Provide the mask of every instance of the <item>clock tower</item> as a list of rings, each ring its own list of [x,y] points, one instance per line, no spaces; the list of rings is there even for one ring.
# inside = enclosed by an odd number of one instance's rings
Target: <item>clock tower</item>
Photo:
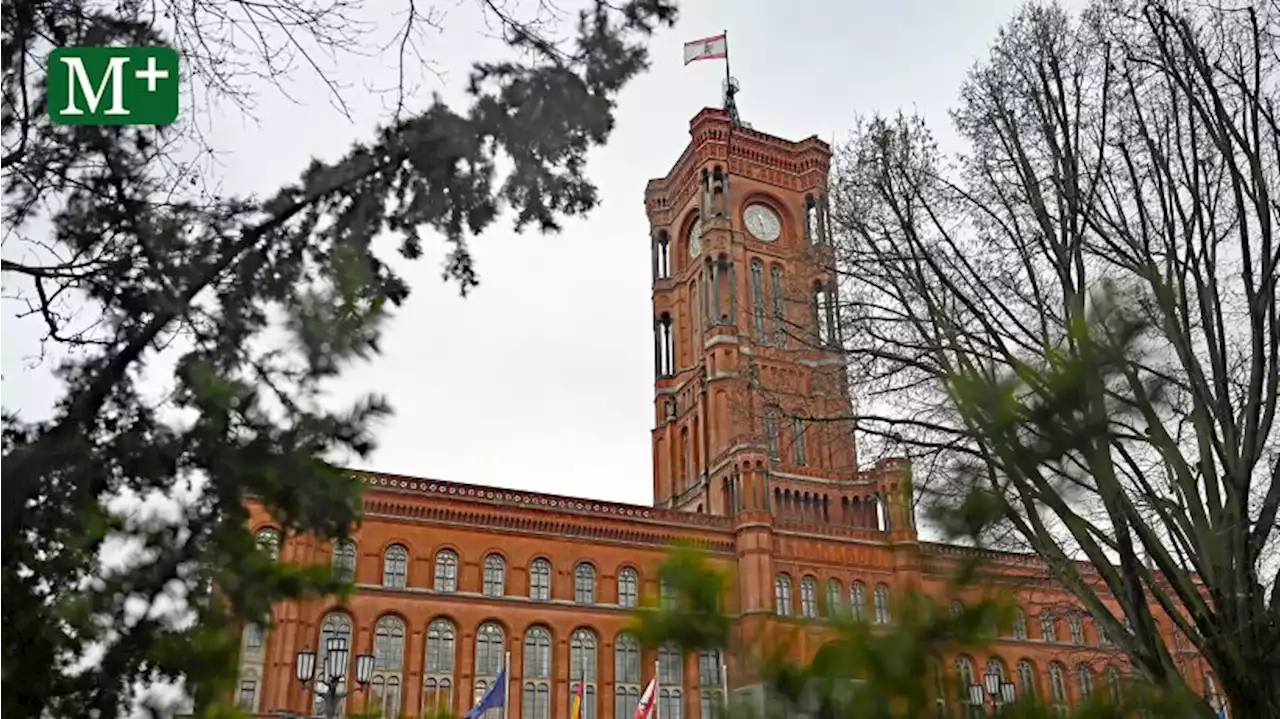
[[[793,520],[874,529],[887,525],[878,473],[859,473],[853,437],[853,414],[842,355],[826,196],[831,147],[814,136],[795,143],[747,128],[723,110],[707,108],[691,120],[689,145],[666,177],[648,182],[645,205],[651,229],[655,350],[655,386],[653,452],[655,506],[731,517],[749,511]]]

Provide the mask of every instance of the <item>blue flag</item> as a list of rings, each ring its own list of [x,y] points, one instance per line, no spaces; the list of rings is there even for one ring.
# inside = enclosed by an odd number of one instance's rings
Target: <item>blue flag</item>
[[[477,719],[490,709],[501,708],[505,706],[507,684],[506,669],[504,668],[498,675],[493,684],[482,697],[478,703],[464,715],[464,719]]]

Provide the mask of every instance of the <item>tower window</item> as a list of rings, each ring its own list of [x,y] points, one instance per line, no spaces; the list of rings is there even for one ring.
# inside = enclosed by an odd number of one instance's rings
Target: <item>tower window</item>
[[[769,332],[765,325],[765,311],[763,265],[762,261],[754,258],[750,263],[750,282],[752,297],[753,326],[755,342],[762,344],[766,342]]]
[[[672,320],[669,314],[663,313],[655,323],[655,351],[656,373],[660,378],[673,376],[675,363],[674,352],[674,341]]]
[[[764,420],[764,436],[766,449],[770,456],[776,458],[780,457],[780,448],[778,418],[778,411],[773,406],[765,409]]]
[[[793,420],[793,425],[792,429],[793,435],[792,443],[793,447],[794,461],[796,465],[803,466],[807,465],[807,450],[805,436],[806,424],[804,419],[796,416]]]
[[[787,331],[783,300],[783,270],[779,265],[773,265],[770,270],[771,292],[771,299],[773,319],[774,344],[779,347],[785,347],[787,343]]]
[[[670,241],[668,233],[664,230],[658,232],[653,239],[653,274],[655,280],[671,278],[671,264]]]
[[[833,288],[819,282],[814,284],[813,291],[813,320],[819,345],[824,347],[834,345],[837,337],[836,326],[836,309]]]

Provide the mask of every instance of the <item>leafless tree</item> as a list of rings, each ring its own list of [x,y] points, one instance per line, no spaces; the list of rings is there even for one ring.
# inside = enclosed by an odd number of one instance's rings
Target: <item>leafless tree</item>
[[[970,149],[955,160],[942,156],[921,119],[901,115],[864,120],[838,154],[832,189],[837,261],[841,276],[843,334],[860,398],[860,433],[915,457],[924,494],[992,497],[1003,541],[1040,554],[1141,673],[1165,687],[1186,688],[1178,666],[1156,623],[1154,605],[1212,666],[1236,716],[1280,718],[1280,593],[1276,586],[1277,515],[1280,510],[1280,434],[1275,421],[1280,388],[1280,325],[1277,295],[1280,147],[1277,122],[1279,4],[1099,1],[1075,18],[1053,5],[1028,5],[1001,31],[990,56],[971,70],[952,119]],[[1093,563],[1102,587],[1083,579],[1077,559]],[[1110,612],[1100,593],[1115,596],[1123,615]]]

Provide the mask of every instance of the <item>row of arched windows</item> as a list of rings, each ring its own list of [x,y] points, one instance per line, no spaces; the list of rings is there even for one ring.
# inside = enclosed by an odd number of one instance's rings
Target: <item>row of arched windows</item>
[[[1016,676],[1010,676],[1002,659],[992,656],[982,674],[994,674],[1014,684],[1015,697],[1043,697],[1057,713],[1067,713],[1072,701],[1081,702],[1089,699],[1095,691],[1095,671],[1089,663],[1081,662],[1072,673],[1059,660],[1048,663],[1043,685],[1035,664],[1029,659],[1021,659],[1016,666]],[[978,674],[973,658],[962,654],[955,659],[956,698],[962,717],[982,716],[982,706],[971,704],[967,686],[982,683],[983,677]],[[1123,689],[1123,676],[1113,664],[1102,671],[1109,699],[1114,702],[1119,702]],[[940,676],[936,690],[939,704],[946,704],[949,693]],[[1003,703],[1003,697],[992,697],[997,704]]]
[[[498,553],[489,553],[483,560],[481,592],[484,596],[499,597],[511,595],[508,579],[507,561]],[[459,592],[459,557],[452,549],[440,549],[434,557],[431,588],[438,592]],[[393,544],[384,551],[381,584],[389,588],[404,588],[409,586],[408,567],[408,550],[403,544]],[[529,564],[527,592],[523,595],[538,601],[550,601],[552,589],[552,565],[547,558],[536,558]],[[597,578],[595,565],[584,561],[575,566],[573,576],[573,601],[580,604],[595,604],[597,600]],[[633,567],[622,567],[617,574],[617,605],[624,607],[638,606],[639,590],[639,574]],[[348,579],[353,578],[356,552],[354,543],[348,540],[335,545],[332,557],[334,573]]]
[[[820,603],[818,595],[817,580],[811,576],[804,576],[800,583],[799,616],[812,619],[821,616],[832,616],[846,606],[843,588],[839,580],[831,578],[826,584],[826,595]],[[856,580],[850,584],[847,606],[853,617],[859,620],[867,619],[876,624],[889,624],[891,619],[889,587],[883,583],[877,584],[872,595],[872,613],[868,614],[868,596],[867,587],[862,581]],[[793,616],[792,593],[792,577],[783,571],[775,576],[775,612],[781,616]]]
[[[429,622],[424,642],[421,705],[410,713],[457,710],[458,626],[449,618],[441,617]],[[523,719],[550,719],[551,696],[557,675],[552,648],[554,644],[550,627],[536,624],[527,628],[520,640],[520,666],[513,666],[509,677],[518,687]],[[405,624],[398,616],[386,615],[377,620],[374,633],[375,677],[371,685],[372,707],[388,718],[411,710],[405,706],[402,680],[407,650]],[[569,640],[569,664],[563,676],[568,677],[571,697],[583,683],[583,719],[596,719],[599,711],[600,641],[596,631],[584,627],[573,630]],[[641,696],[643,675],[642,650],[637,637],[623,631],[613,641],[613,698],[616,717],[633,716]],[[475,631],[474,682],[464,702],[467,708],[480,699],[503,670],[509,646],[506,628],[495,622],[485,622]],[[676,645],[662,646],[657,653],[660,693],[658,698],[660,714],[667,719],[682,719],[685,684],[683,652]],[[703,719],[711,719],[711,706],[722,698],[722,659],[718,651],[699,651],[696,682],[702,687]],[[318,639],[318,666],[323,666],[326,639],[341,636],[350,646],[353,638],[351,617],[336,610],[323,618]],[[483,719],[496,719],[496,713]]]

